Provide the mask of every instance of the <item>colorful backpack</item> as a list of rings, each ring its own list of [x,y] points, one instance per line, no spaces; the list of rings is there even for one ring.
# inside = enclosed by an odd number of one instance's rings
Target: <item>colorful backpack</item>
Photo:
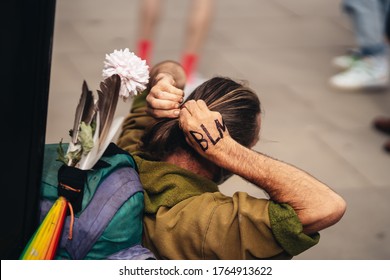
[[[73,229],[71,225],[71,217],[67,216],[59,246],[55,259],[155,259],[154,255],[146,248],[142,246],[142,239],[144,204],[143,188],[140,182],[135,161],[130,154],[118,148],[115,144],[111,143],[99,161],[92,170],[86,171],[83,194],[80,202],[81,210],[74,215]],[[45,144],[44,161],[41,188],[40,216],[42,221],[48,211],[58,196],[58,172],[63,164],[57,160],[57,150],[58,144]],[[73,239],[68,239],[70,232]]]

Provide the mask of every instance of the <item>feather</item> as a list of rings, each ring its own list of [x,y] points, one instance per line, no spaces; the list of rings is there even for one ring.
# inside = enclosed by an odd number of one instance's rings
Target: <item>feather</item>
[[[100,84],[100,92],[98,89],[98,94],[99,98],[98,103],[98,108],[100,121],[99,138],[99,149],[102,148],[100,144],[105,142],[109,132],[115,113],[117,105],[119,98],[119,93],[121,85],[121,80],[119,75],[114,75],[107,78],[102,82]]]
[[[116,136],[121,127],[124,120],[124,118],[122,115],[121,117],[115,118],[113,121],[109,130],[108,136],[107,136],[105,141],[100,143],[100,148],[98,153],[97,156],[98,159],[102,156],[104,152],[109,145],[110,143]]]
[[[91,114],[92,114],[93,106],[93,100],[92,91],[89,90],[86,81],[84,81],[82,87],[82,91],[79,102],[77,106],[76,111],[73,128],[72,131],[72,141],[75,145],[77,142],[78,136],[81,122],[86,118]]]
[[[83,114],[81,120],[83,122],[88,125],[90,125],[95,115],[97,108],[97,107],[92,91],[89,90],[85,82],[84,81],[83,86],[83,88],[85,83],[87,93],[86,96],[85,104]]]
[[[119,92],[121,84],[121,78],[117,75],[113,75],[100,83],[100,90],[98,90],[97,113],[96,131],[93,138],[94,146],[88,154],[82,157],[77,167],[84,170],[91,169],[100,158],[104,151],[112,140],[115,134],[123,120],[116,121],[114,126],[111,127],[113,122],[116,109],[119,98]]]

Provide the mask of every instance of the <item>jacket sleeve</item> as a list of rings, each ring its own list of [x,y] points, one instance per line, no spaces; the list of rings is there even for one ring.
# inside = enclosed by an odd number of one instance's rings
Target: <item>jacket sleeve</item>
[[[274,203],[265,199],[254,198],[245,193],[239,192],[230,198],[218,192],[216,193],[208,193],[182,201],[170,209],[161,207],[152,222],[148,218],[144,219],[146,227],[147,242],[158,257],[172,259],[289,259],[314,245],[318,242],[318,234],[311,237],[302,233],[302,226],[291,207]]]
[[[132,107],[122,126],[122,130],[119,136],[117,141],[117,145],[121,148],[131,153],[138,150],[138,146],[140,142],[146,128],[155,122],[155,119],[149,115],[146,111],[146,100],[147,92],[145,91],[141,94],[136,96],[133,101]]]
[[[286,204],[280,204],[264,199],[260,199],[252,197],[246,193],[236,192],[232,199],[220,204],[213,212],[205,238],[207,246],[204,252],[206,254],[211,254],[219,252],[223,252],[228,258],[231,254],[234,258],[247,259],[289,259],[308,249],[318,243],[319,239],[319,233],[309,236],[303,233],[303,227],[292,207]],[[222,242],[218,241],[222,236]],[[217,195],[214,199],[218,200]]]

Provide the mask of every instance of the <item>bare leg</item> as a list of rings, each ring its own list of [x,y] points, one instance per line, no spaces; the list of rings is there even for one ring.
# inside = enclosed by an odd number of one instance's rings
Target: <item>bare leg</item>
[[[185,45],[183,53],[183,59],[182,63],[188,77],[190,79],[193,72],[196,68],[197,61],[200,50],[204,42],[209,29],[213,14],[215,1],[213,0],[193,0],[191,4],[191,10],[190,15],[188,19],[187,26],[187,31]]]
[[[142,59],[147,60],[148,64],[150,63],[152,48],[152,40],[154,36],[155,29],[160,17],[161,0],[141,0],[141,7],[139,17],[139,23],[138,46],[138,54]]]
[[[193,0],[192,3],[190,16],[188,20],[187,27],[187,33],[184,52],[198,54],[203,44],[209,29],[210,24],[212,19],[214,8],[214,0]]]

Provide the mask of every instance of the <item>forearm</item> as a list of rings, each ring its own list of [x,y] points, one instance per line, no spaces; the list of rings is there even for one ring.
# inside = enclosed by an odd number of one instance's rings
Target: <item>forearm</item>
[[[307,173],[289,164],[274,159],[244,147],[240,145],[231,138],[226,138],[221,144],[219,148],[220,152],[214,153],[211,160],[226,169],[244,178],[266,191],[269,195],[271,200],[280,203],[286,203],[293,207],[304,227],[305,234],[315,232],[330,226],[338,221],[341,217],[345,210],[345,204],[344,200],[327,186]]]

